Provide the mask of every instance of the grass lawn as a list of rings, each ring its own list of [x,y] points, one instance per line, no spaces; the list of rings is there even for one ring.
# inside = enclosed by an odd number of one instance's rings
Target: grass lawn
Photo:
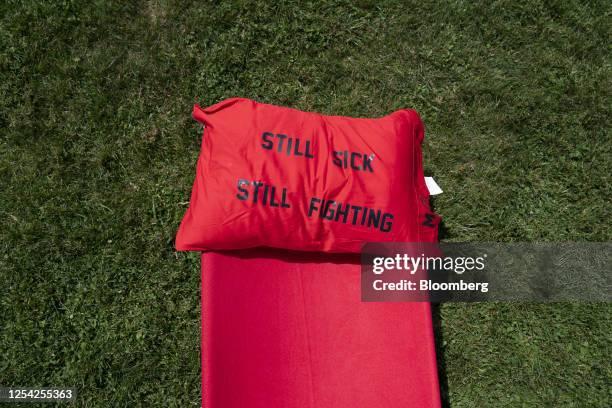
[[[175,253],[172,240],[189,199],[201,134],[190,114],[193,102],[209,105],[232,95],[336,115],[379,116],[407,106],[419,110],[427,127],[425,150],[426,174],[433,175],[446,192],[434,199],[435,210],[444,217],[443,239],[447,241],[608,241],[612,238],[611,7],[609,2],[545,1],[498,1],[491,4],[381,1],[256,2],[162,1],[47,1],[9,0],[0,3],[0,386],[72,386],[78,389],[77,407],[192,407],[200,404],[200,315],[198,254]],[[612,309],[610,304],[444,304],[435,309],[443,398],[449,407],[609,407],[612,399]]]

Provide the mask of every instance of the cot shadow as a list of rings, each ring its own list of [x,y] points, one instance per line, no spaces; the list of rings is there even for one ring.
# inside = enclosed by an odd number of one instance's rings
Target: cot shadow
[[[444,342],[444,334],[442,330],[442,320],[440,307],[441,307],[440,303],[432,303],[431,308],[436,354],[440,392],[442,407],[446,408],[450,408],[448,392],[448,383],[447,366],[445,357]],[[441,220],[438,227],[438,240],[442,241],[451,237],[452,236],[445,224],[443,219]],[[435,198],[430,198],[430,203],[432,211],[437,212],[435,208]]]
[[[432,319],[434,334],[439,381],[441,402],[442,402],[442,407],[446,408],[450,408],[448,396],[448,378],[446,368],[446,363],[444,349],[444,336],[442,331],[441,322],[440,303],[436,304],[432,304],[431,308],[432,314]]]

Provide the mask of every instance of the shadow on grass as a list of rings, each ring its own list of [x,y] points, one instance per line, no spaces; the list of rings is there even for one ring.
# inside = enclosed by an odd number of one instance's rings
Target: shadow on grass
[[[444,350],[444,338],[441,323],[440,304],[431,304],[432,317],[434,333],[436,353],[437,364],[440,389],[440,394],[443,408],[450,408],[448,396],[448,379],[446,369],[446,364]]]
[[[444,349],[444,335],[442,329],[442,320],[440,308],[441,307],[440,303],[431,303],[432,320],[434,333],[436,355],[441,399],[442,407],[446,408],[450,408],[448,392],[448,378],[446,370],[446,363]],[[438,240],[441,241],[451,237],[451,233],[446,226],[443,219],[439,222],[438,231]],[[432,211],[437,212],[435,206],[435,199],[431,197],[430,202]]]

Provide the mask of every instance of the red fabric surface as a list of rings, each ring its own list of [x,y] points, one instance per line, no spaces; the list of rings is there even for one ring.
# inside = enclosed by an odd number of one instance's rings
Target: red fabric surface
[[[177,250],[221,250],[250,248],[262,246],[307,251],[344,252],[359,253],[363,242],[430,242],[439,218],[429,208],[429,193],[423,177],[421,146],[424,136],[424,127],[419,115],[411,109],[402,109],[381,118],[353,118],[341,116],[330,116],[262,103],[243,98],[231,98],[207,108],[194,107],[193,117],[205,126],[189,207],[178,230],[176,244]]]
[[[360,301],[360,268],[358,255],[316,254],[262,249],[235,252],[202,254],[202,406],[208,408],[307,408],[440,407],[439,388],[430,307],[429,303],[365,303]]]

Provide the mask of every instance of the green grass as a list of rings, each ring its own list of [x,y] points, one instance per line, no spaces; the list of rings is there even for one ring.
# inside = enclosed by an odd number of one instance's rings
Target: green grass
[[[444,219],[443,240],[457,241],[610,241],[612,189],[610,4],[604,1],[494,2],[490,4],[376,1],[310,2],[209,2],[37,1],[15,0],[0,3],[0,385],[78,387],[78,407],[198,406],[200,401],[199,308],[199,256],[174,252],[173,237],[188,202],[201,133],[189,114],[194,101],[206,105],[234,95],[336,115],[378,116],[406,106],[419,110],[428,129],[425,147],[426,173],[433,174],[446,192],[433,202]],[[611,405],[612,310],[609,304],[443,304],[436,313],[443,398],[450,407],[606,407]]]

